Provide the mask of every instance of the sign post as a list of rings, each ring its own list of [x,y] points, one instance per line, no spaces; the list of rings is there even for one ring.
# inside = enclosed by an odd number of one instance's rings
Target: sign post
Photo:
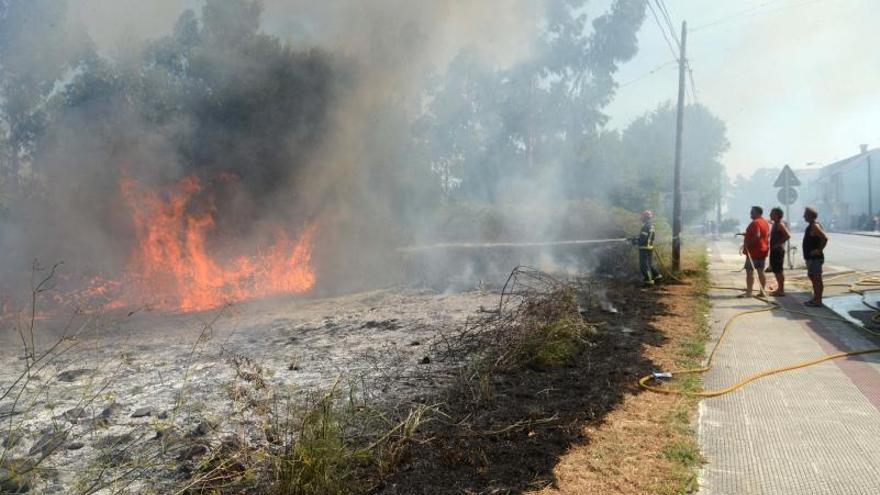
[[[800,181],[795,175],[789,165],[785,165],[779,176],[775,182],[774,187],[782,188],[778,192],[777,198],[781,204],[785,205],[785,217],[790,223],[789,206],[797,201],[798,195],[795,187],[801,185]],[[791,254],[791,245],[790,238],[786,245],[786,250],[789,269],[793,269],[793,264]]]

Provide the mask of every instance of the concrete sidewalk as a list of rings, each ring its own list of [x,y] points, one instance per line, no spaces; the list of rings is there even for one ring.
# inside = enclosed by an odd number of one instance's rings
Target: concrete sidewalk
[[[785,494],[798,495],[816,494],[867,495],[880,494],[880,353],[862,357],[834,360],[810,367],[764,378],[728,395],[703,400],[700,405],[699,437],[706,464],[701,474],[701,495]],[[815,319],[776,311],[745,316],[736,321],[717,354],[714,369],[704,376],[706,389],[720,388],[755,372],[835,352],[880,347],[880,341],[844,323]],[[744,286],[744,273],[734,273],[743,266],[735,244],[721,241],[711,245],[711,269],[714,285]],[[734,291],[712,291],[712,311],[713,345],[726,321],[738,311],[763,307],[760,301],[737,299]],[[807,309],[799,303],[809,297],[792,286],[788,297],[776,299],[785,307],[832,316],[826,308]]]

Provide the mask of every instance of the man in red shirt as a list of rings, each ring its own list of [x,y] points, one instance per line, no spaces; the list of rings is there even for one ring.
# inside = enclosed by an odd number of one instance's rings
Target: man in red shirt
[[[770,228],[768,223],[763,217],[763,209],[759,206],[752,206],[750,213],[752,221],[747,228],[744,237],[744,242],[740,251],[742,255],[748,253],[745,263],[746,277],[746,292],[740,297],[751,297],[754,283],[754,272],[757,271],[760,285],[759,293],[763,296],[766,283],[764,270],[769,250],[769,234]]]

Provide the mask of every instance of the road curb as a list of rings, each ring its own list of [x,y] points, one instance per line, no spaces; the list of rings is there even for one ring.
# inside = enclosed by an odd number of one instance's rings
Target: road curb
[[[837,234],[852,235],[866,237],[875,237],[880,238],[880,232],[873,232],[875,233],[867,232],[838,232],[830,231],[829,233],[833,234]]]

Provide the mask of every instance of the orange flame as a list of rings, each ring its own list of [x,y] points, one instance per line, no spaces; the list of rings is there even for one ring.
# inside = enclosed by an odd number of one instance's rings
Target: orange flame
[[[159,298],[154,303],[161,308],[188,311],[204,310],[243,300],[287,293],[301,293],[309,291],[315,285],[315,275],[310,264],[314,225],[307,226],[297,240],[292,240],[283,228],[276,228],[272,245],[262,254],[254,256],[240,256],[227,263],[219,262],[208,253],[205,236],[214,226],[213,209],[196,213],[187,213],[194,195],[201,191],[201,185],[196,177],[186,177],[173,186],[165,197],[157,192],[141,186],[131,179],[123,178],[120,182],[121,193],[131,212],[136,236],[135,249],[128,264],[124,301],[114,301],[110,306],[142,303],[144,294]]]

